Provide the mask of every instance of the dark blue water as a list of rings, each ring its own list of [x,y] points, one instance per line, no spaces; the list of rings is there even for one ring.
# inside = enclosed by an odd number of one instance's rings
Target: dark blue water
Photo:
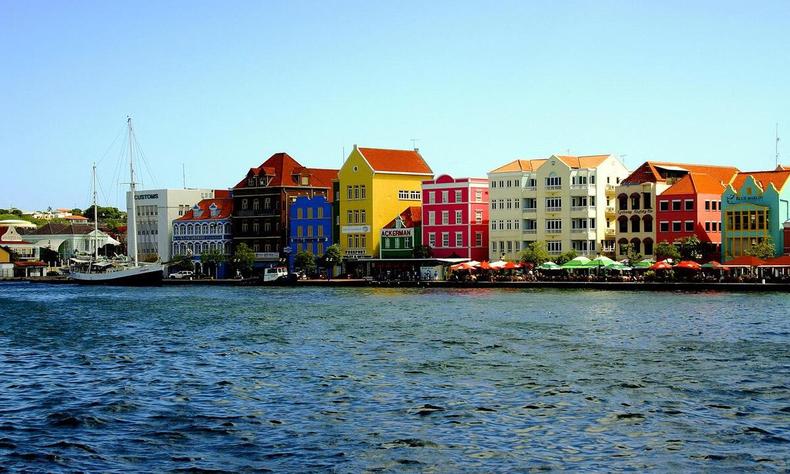
[[[790,295],[686,294],[578,291],[319,289],[170,287],[154,289],[93,288],[3,283],[0,296],[0,470],[133,472],[138,471],[397,471],[482,472],[553,468],[577,470],[787,470],[790,453]]]

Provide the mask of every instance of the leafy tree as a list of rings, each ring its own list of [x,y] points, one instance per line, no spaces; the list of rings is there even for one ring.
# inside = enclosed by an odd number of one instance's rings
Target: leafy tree
[[[771,237],[766,238],[768,239],[762,240],[746,249],[744,253],[747,255],[756,257],[762,259],[766,259],[771,258],[775,256],[775,246]]]
[[[248,275],[252,270],[255,258],[255,254],[249,246],[244,243],[242,243],[237,246],[233,256],[233,263],[235,268],[243,274]]]
[[[217,273],[217,268],[219,264],[225,261],[225,257],[223,253],[215,249],[204,252],[200,255],[200,261],[204,269],[208,269],[208,275],[216,277]]]
[[[413,250],[413,258],[430,258],[432,253],[431,247],[427,245],[417,244]]]
[[[126,221],[126,213],[114,207],[107,207],[97,206],[97,212],[99,221]],[[84,210],[83,216],[87,217],[92,219],[94,215],[94,206],[92,205]]]
[[[71,214],[77,216],[82,216],[82,210],[78,208],[71,209]]]
[[[340,247],[338,244],[333,244],[326,249],[323,259],[328,271],[328,277],[331,278],[334,266],[340,264],[342,260],[342,255]]]
[[[297,269],[301,269],[303,271],[308,275],[314,274],[317,268],[315,256],[311,252],[305,251],[301,251],[296,254],[294,260],[294,264]]]
[[[578,256],[577,252],[573,249],[570,250],[562,254],[557,257],[555,263],[561,265],[567,262],[572,260]]]
[[[636,252],[634,245],[631,243],[629,243],[624,246],[624,253],[629,262],[635,262],[639,261],[643,258],[642,254]]]
[[[550,257],[545,241],[533,241],[519,255],[521,261],[537,266],[547,261],[549,261]]]
[[[702,258],[702,244],[700,240],[695,236],[684,237],[680,242],[680,246],[679,250],[681,257],[685,260],[697,260]]]
[[[184,255],[175,257],[171,262],[170,265],[171,272],[184,270],[193,271],[195,267],[193,261],[191,257]]]
[[[665,241],[656,244],[654,251],[657,261],[669,259],[675,260],[679,260],[681,257],[680,253],[676,247],[676,246]]]

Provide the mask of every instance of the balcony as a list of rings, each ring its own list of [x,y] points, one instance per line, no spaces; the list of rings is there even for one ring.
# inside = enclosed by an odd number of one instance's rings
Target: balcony
[[[536,191],[537,187],[534,185],[528,185],[524,187],[524,190],[529,191]]]
[[[608,238],[614,238],[616,234],[616,233],[615,229],[606,229],[605,232],[605,237]]]
[[[607,206],[605,209],[605,213],[606,217],[613,217],[617,214],[616,213],[615,207],[611,206]]]
[[[558,234],[562,233],[562,229],[545,229],[545,233],[550,234]]]
[[[572,206],[571,208],[571,212],[581,212],[588,213],[591,211],[595,211],[595,206]]]
[[[605,194],[608,196],[614,196],[616,193],[616,189],[615,185],[610,184],[606,184],[605,189]]]
[[[536,213],[537,209],[536,207],[532,207],[530,208],[523,208],[523,212],[526,213]]]
[[[562,208],[560,207],[547,207],[546,210],[546,212],[561,212]]]
[[[523,233],[526,234],[535,234],[537,233],[537,229],[535,228],[531,229],[523,229]]]
[[[589,233],[589,232],[594,230],[595,229],[583,228],[574,228],[570,231],[573,233],[579,234],[580,233]]]
[[[556,191],[561,189],[562,187],[562,185],[547,185],[546,184],[545,189],[551,191]]]
[[[277,211],[270,209],[255,210],[249,209],[244,210],[239,210],[235,212],[235,217],[263,217],[278,216],[280,215],[275,213],[279,211]]]

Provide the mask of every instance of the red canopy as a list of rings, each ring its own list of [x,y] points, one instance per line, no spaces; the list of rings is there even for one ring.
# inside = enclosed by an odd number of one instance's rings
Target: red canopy
[[[655,263],[649,267],[649,269],[654,270],[668,270],[672,269],[672,265],[667,262],[666,260],[662,260]]]
[[[696,271],[700,271],[702,266],[698,263],[694,261],[680,261],[676,266],[676,268],[685,269]]]
[[[463,262],[465,263],[461,263],[454,265],[450,266],[450,269],[454,271],[463,270],[470,270],[470,271],[475,269],[474,265],[468,262]]]
[[[486,270],[487,270],[491,268],[488,261],[484,261],[480,263],[479,268]]]
[[[508,261],[504,266],[503,268],[509,270],[514,269],[521,268],[521,265],[511,261]]]
[[[776,257],[765,260],[764,264],[760,266],[771,267],[790,267],[790,255],[785,255]]]
[[[765,261],[756,257],[752,256],[746,256],[744,255],[725,262],[724,265],[730,267],[734,266],[737,267],[757,267],[765,264]]]

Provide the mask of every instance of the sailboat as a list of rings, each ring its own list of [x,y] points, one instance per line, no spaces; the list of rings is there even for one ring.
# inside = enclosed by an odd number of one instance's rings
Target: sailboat
[[[93,246],[94,254],[90,260],[77,260],[70,274],[70,278],[80,284],[108,285],[147,286],[158,285],[162,283],[164,266],[160,263],[142,263],[138,261],[137,250],[136,212],[135,195],[135,177],[133,153],[133,133],[131,117],[127,117],[127,123],[129,139],[130,169],[130,183],[131,203],[127,211],[129,225],[127,229],[127,242],[134,238],[134,251],[130,259],[100,259],[98,252],[98,214],[95,169],[94,163],[93,170],[94,241]]]

